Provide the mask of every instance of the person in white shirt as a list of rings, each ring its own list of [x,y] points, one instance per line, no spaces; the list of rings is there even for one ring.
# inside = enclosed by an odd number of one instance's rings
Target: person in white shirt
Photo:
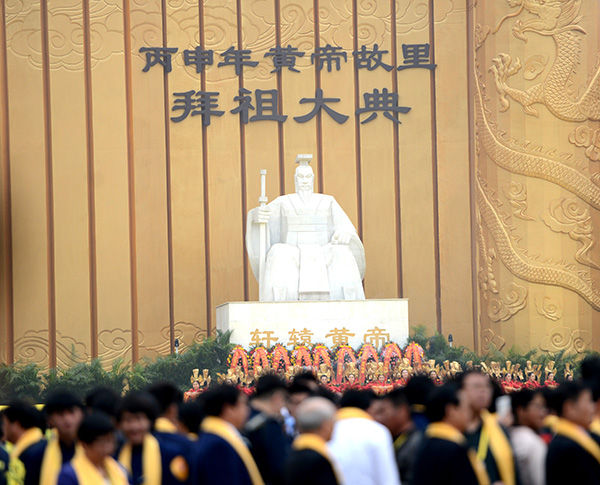
[[[522,485],[542,485],[546,484],[545,475],[545,465],[547,450],[547,445],[539,435],[539,431],[543,426],[543,422],[547,412],[545,399],[541,391],[525,389],[510,395],[514,420],[514,425],[509,432]]]
[[[398,469],[395,460],[392,437],[388,429],[381,424],[375,421],[367,411],[375,399],[374,393],[367,391],[350,390],[345,393],[340,402],[341,408],[338,412],[332,438],[329,445],[332,454],[336,460],[343,474],[346,485],[399,485],[400,481]]]

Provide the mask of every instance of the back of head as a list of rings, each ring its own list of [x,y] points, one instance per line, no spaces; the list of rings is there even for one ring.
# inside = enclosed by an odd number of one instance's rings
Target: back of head
[[[156,399],[158,406],[159,416],[164,414],[171,405],[179,406],[179,405],[183,400],[183,393],[175,386],[171,383],[167,382],[158,382],[148,388],[148,392]]]
[[[106,387],[96,387],[85,397],[85,404],[88,409],[92,411],[100,411],[112,417],[116,418],[121,398],[114,390]]]
[[[204,415],[204,409],[198,401],[191,401],[193,402],[182,403],[179,408],[179,420],[190,433],[199,433],[200,425]]]
[[[527,408],[527,407],[539,392],[540,391],[534,391],[530,389],[523,389],[518,392],[514,392],[510,395],[511,403],[511,407],[514,419],[515,425],[519,425],[518,419],[517,410],[521,408]]]
[[[98,438],[105,435],[113,433],[115,429],[110,417],[103,413],[96,411],[89,414],[84,418],[79,427],[78,433],[78,437],[81,442],[87,444],[91,444]]]
[[[596,356],[588,356],[582,361],[580,366],[581,374],[581,378],[585,381],[600,381],[600,357]]]
[[[381,399],[387,400],[391,402],[393,406],[397,408],[401,406],[411,406],[408,398],[407,393],[405,388],[398,388],[382,396]]]
[[[218,384],[202,394],[200,398],[206,416],[213,416],[217,417],[221,415],[226,405],[230,406],[234,406],[238,403],[240,392],[237,388],[226,384]]]
[[[417,375],[410,379],[405,387],[405,391],[407,398],[411,405],[425,405],[429,394],[434,385],[429,377]]]
[[[577,401],[583,392],[591,389],[582,383],[575,381],[562,383],[557,389],[555,393],[553,403],[560,417],[564,417],[565,405],[568,402],[573,402]]]
[[[340,401],[340,407],[352,407],[361,409],[366,411],[371,405],[376,398],[374,392],[370,390],[355,390],[351,389],[344,393]]]
[[[312,395],[314,394],[313,390],[304,383],[303,382],[299,382],[295,379],[288,387],[288,393],[289,395],[304,394]]]
[[[285,383],[279,376],[271,374],[267,374],[259,378],[256,386],[255,393],[255,398],[260,399],[268,399],[272,397],[275,393],[279,391],[286,392],[286,387]]]
[[[459,406],[459,400],[458,393],[460,389],[456,383],[447,383],[442,386],[433,388],[430,393],[427,401],[426,410],[426,415],[430,422],[438,422],[443,420],[446,416],[448,405]]]
[[[312,389],[316,389],[318,385],[317,380],[315,376],[312,372],[308,371],[303,371],[299,373],[294,377],[294,382],[303,384]]]
[[[15,400],[10,403],[4,411],[4,415],[9,422],[13,423],[18,422],[23,429],[27,430],[36,427],[42,427],[42,422],[41,413],[31,404],[22,400]]]
[[[44,411],[47,416],[76,408],[84,409],[80,400],[72,393],[64,391],[59,391],[49,395],[45,403]]]
[[[296,415],[296,418],[299,430],[303,433],[308,433],[316,431],[322,428],[325,423],[333,421],[336,411],[335,405],[327,399],[320,397],[310,397],[303,401],[298,407]]]
[[[124,413],[136,414],[140,413],[145,414],[152,424],[158,416],[158,405],[154,397],[149,393],[137,391],[130,393],[124,397],[121,401],[117,411],[117,418],[119,422],[122,420]]]

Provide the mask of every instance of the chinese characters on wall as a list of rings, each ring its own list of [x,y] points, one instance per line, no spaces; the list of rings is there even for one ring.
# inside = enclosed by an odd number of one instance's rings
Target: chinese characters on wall
[[[279,342],[287,346],[303,345],[308,346],[317,343],[313,340],[314,334],[311,330],[305,328],[301,329],[293,328],[287,332],[287,342],[279,336],[275,335],[275,331],[271,330],[261,331],[258,328],[250,332],[250,344],[254,346],[264,345],[265,347],[269,348]],[[363,343],[368,343],[373,345],[377,348],[382,346],[391,340],[389,332],[385,329],[381,329],[376,326],[374,328],[368,329],[362,337]],[[325,336],[327,343],[332,346],[343,345],[348,345],[350,338],[356,335],[345,327],[340,328],[336,327],[328,331]]]
[[[280,113],[278,89],[252,91],[242,88],[231,102],[236,104],[228,112],[239,115],[244,124],[261,121],[287,122],[288,116]],[[200,116],[204,126],[210,126],[212,117],[224,116],[225,112],[220,106],[219,92],[197,91],[193,90],[173,92],[174,100],[171,110],[175,115],[170,118],[174,122],[181,122],[189,117]],[[400,124],[399,115],[408,113],[412,107],[400,106],[399,93],[389,92],[387,88],[376,89],[363,93],[363,105],[358,107],[354,114],[361,119],[361,125],[373,121],[379,113],[396,124]],[[340,102],[340,98],[327,97],[321,88],[316,88],[314,98],[301,98],[298,103],[312,105],[304,115],[293,117],[295,122],[306,123],[323,111],[339,124],[343,124],[349,119],[349,115],[337,111],[330,105]],[[398,71],[413,69],[435,70],[436,65],[430,61],[430,44],[402,44],[403,63],[394,68]],[[340,71],[348,61],[347,53],[341,48],[328,45],[316,49],[310,56],[311,63],[320,71]],[[375,43],[371,48],[364,45],[352,53],[356,68],[369,70],[383,69],[389,72],[395,67],[384,62],[384,57],[390,51],[380,49]],[[286,69],[294,73],[301,72],[295,67],[297,58],[304,57],[307,53],[289,45],[272,47],[264,56],[273,62],[273,73]],[[218,68],[233,68],[237,76],[242,75],[244,66],[255,67],[259,63],[252,60],[252,51],[232,48],[217,54],[222,60],[216,64]],[[161,66],[166,73],[172,72],[172,57],[178,53],[179,48],[165,47],[144,47],[139,50],[145,54],[146,63],[142,71],[147,72],[154,66]],[[203,73],[206,66],[212,66],[215,61],[215,52],[197,47],[192,50],[183,50],[184,65],[195,69],[195,73]]]

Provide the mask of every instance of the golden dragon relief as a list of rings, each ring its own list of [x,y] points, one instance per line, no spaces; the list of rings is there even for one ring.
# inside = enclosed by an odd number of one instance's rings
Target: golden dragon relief
[[[600,119],[600,71],[596,71],[578,100],[572,101],[566,94],[568,82],[577,64],[583,30],[579,25],[581,0],[567,0],[560,2],[542,2],[530,0],[508,0],[512,7],[520,6],[518,11],[502,19],[496,31],[506,18],[516,16],[525,10],[536,15],[535,19],[516,22],[513,27],[513,35],[527,41],[526,32],[532,32],[553,37],[557,47],[556,58],[549,73],[542,82],[525,92],[508,87],[502,78],[504,74],[514,75],[520,67],[520,61],[511,66],[509,57],[498,56],[490,70],[494,76],[504,110],[509,108],[508,97],[521,103],[528,114],[535,114],[532,105],[541,102],[560,119],[571,121]],[[600,188],[589,174],[576,167],[567,165],[555,156],[556,150],[547,152],[515,146],[490,118],[491,113],[486,107],[485,85],[479,67],[476,54],[489,37],[490,29],[476,24],[474,73],[477,149],[483,149],[496,165],[510,172],[548,181],[564,188],[594,208],[600,209]],[[577,293],[596,309],[600,311],[600,292],[594,286],[588,273],[568,264],[540,260],[518,246],[519,238],[495,203],[488,188],[478,173],[476,186],[478,218],[488,230],[500,261],[518,278],[533,283],[559,286]],[[572,228],[560,227],[560,231],[581,242],[583,246],[576,256],[576,262],[595,267],[587,255],[593,244],[587,229],[580,226],[588,221],[577,221],[575,233]],[[523,200],[514,200],[510,191],[506,195],[514,209],[523,209]],[[556,218],[547,213],[545,223],[557,226]],[[477,234],[481,252],[482,235]]]
[[[556,48],[556,57],[549,73],[543,81],[524,91],[511,87],[507,81],[521,69],[521,60],[517,57],[514,61],[510,55],[503,53],[493,60],[494,65],[490,69],[494,76],[496,88],[500,96],[503,112],[510,107],[510,98],[522,105],[526,114],[536,116],[540,115],[533,105],[542,103],[557,117],[565,121],[580,122],[591,120],[600,120],[600,68],[597,67],[589,82],[578,99],[573,99],[569,94],[569,84],[576,69],[580,62],[582,34],[587,32],[578,24],[582,19],[581,12],[582,0],[545,1],[537,0],[508,0],[510,5],[519,7],[515,13],[508,15],[501,20],[496,31],[506,18],[517,16],[525,10],[537,17],[525,21],[517,20],[512,27],[513,36],[527,42],[527,32],[553,37]]]

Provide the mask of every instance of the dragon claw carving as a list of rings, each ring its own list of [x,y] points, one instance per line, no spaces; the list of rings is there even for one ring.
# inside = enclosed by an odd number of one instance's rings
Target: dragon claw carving
[[[508,78],[518,73],[522,66],[520,59],[517,57],[513,65],[512,57],[509,54],[501,53],[497,57],[492,59],[493,64],[488,70],[493,73],[497,92],[500,94],[501,112],[507,111],[510,106],[510,102],[508,98],[511,89],[507,82]]]

